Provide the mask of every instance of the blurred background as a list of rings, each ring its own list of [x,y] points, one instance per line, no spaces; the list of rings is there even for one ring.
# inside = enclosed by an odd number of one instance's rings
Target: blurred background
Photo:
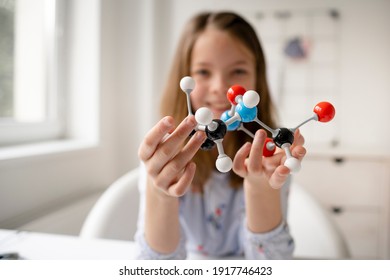
[[[263,44],[268,66],[268,77],[281,126],[292,127],[311,116],[314,105],[323,99],[332,102],[336,108],[336,118],[330,123],[310,123],[302,128],[308,152],[300,173],[294,179],[310,192],[330,214],[347,242],[352,259],[390,259],[390,132],[388,123],[390,98],[390,1],[386,0],[277,0],[191,0],[82,0],[0,0],[0,228],[77,235],[88,212],[101,193],[116,179],[138,165],[137,150],[142,137],[158,119],[157,111],[161,90],[164,85],[178,38],[185,22],[197,12],[208,10],[232,10],[242,15],[253,24]]]

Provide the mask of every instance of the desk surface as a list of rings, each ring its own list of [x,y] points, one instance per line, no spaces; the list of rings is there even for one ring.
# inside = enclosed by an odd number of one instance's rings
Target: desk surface
[[[121,259],[135,259],[136,253],[136,246],[134,242],[126,241],[99,239],[85,239],[75,236],[57,235],[22,231],[6,230],[0,230],[0,254],[5,253],[18,253],[22,259],[45,260],[55,259],[58,260],[79,260],[83,259],[87,260],[106,259],[118,260]]]
[[[87,239],[74,236],[41,233],[24,231],[6,230],[0,229],[0,254],[11,253],[18,253],[21,259],[36,260],[97,260],[101,259],[108,260],[127,260],[136,259],[137,251],[135,242],[131,241],[126,241],[102,239]],[[220,259],[192,253],[188,253],[188,259],[198,260],[213,259]],[[224,257],[224,259],[243,259],[240,256]]]

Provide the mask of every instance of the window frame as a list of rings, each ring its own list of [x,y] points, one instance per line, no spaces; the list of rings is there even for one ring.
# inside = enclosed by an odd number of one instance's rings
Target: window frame
[[[45,26],[44,35],[42,39],[47,50],[44,63],[44,72],[45,78],[43,86],[45,91],[44,95],[46,100],[45,109],[46,120],[38,122],[20,122],[10,118],[4,118],[0,119],[0,147],[5,147],[38,142],[64,139],[66,134],[66,99],[64,87],[60,86],[63,81],[59,77],[64,77],[65,69],[65,65],[63,59],[64,32],[66,8],[66,1],[62,0],[44,0]]]

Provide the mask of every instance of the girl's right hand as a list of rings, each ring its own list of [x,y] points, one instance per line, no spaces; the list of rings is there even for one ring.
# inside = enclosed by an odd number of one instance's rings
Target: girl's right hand
[[[195,163],[191,161],[194,156],[206,138],[205,133],[200,131],[196,132],[184,146],[185,141],[196,126],[196,122],[194,116],[188,116],[175,128],[173,117],[167,116],[162,119],[149,131],[140,145],[138,153],[139,157],[145,164],[148,175],[150,180],[156,189],[169,196],[177,197],[181,196],[187,191],[190,186],[195,173],[196,167]]]

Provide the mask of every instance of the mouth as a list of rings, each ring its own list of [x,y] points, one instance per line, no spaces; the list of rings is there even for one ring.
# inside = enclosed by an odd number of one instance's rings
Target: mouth
[[[205,105],[213,112],[214,118],[220,118],[223,113],[228,110],[230,110],[230,106],[229,106],[225,104],[217,105],[219,104],[215,104],[211,105],[210,103]]]

